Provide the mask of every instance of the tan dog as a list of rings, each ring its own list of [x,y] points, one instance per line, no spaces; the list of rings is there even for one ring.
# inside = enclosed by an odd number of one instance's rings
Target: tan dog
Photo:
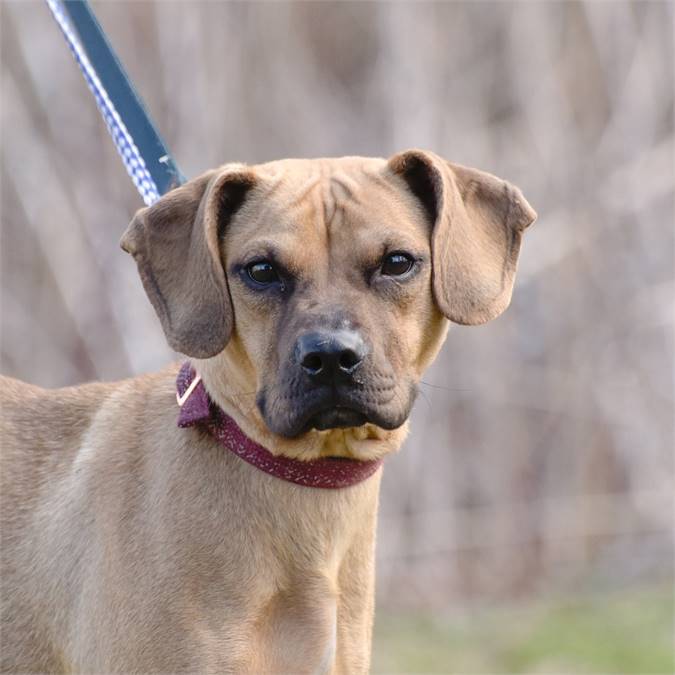
[[[373,614],[374,541],[380,471],[356,485],[341,489],[308,488],[263,472],[228,451],[205,429],[176,427],[175,364],[161,373],[121,382],[47,391],[11,380],[2,381],[2,534],[3,668],[13,672],[107,672],[362,673],[368,671]],[[340,455],[355,462],[381,457],[402,444],[417,382],[438,351],[451,322],[480,324],[501,314],[510,300],[522,232],[536,216],[518,189],[490,175],[448,163],[431,153],[413,150],[386,160],[358,158],[280,161],[258,166],[228,165],[197,178],[137,214],[123,238],[122,247],[135,257],[146,289],[172,347],[190,357],[211,398],[252,439],[274,453],[304,461]]]

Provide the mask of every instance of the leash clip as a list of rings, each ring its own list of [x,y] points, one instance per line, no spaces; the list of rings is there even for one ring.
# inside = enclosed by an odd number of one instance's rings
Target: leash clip
[[[185,403],[189,398],[197,386],[201,381],[201,376],[197,373],[194,378],[185,391],[182,395],[179,395],[178,390],[176,393],[176,398],[178,405],[182,408]]]

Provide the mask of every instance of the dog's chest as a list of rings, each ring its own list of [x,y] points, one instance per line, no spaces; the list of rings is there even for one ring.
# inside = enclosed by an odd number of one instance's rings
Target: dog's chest
[[[352,635],[358,630],[344,630],[353,623],[357,608],[366,603],[372,589],[369,585],[376,493],[359,486],[349,491],[325,492],[292,488],[280,480],[259,480],[258,473],[251,473],[247,483],[233,479],[249,467],[232,462],[231,472],[220,472],[229,478],[227,489],[212,491],[208,505],[186,502],[175,512],[181,523],[181,541],[169,541],[171,563],[161,588],[174,588],[170,604],[178,603],[186,647],[200,672],[238,672],[333,673],[345,647],[345,634]],[[207,478],[187,481],[189,485],[203,485]]]
[[[340,589],[339,572],[343,558],[342,546],[328,545],[328,541],[298,536],[297,532],[280,528],[275,539],[260,533],[246,538],[249,546],[246,558],[228,559],[233,551],[244,551],[244,541],[231,541],[223,550],[228,560],[200,561],[200,567],[213,570],[211,574],[193,580],[192,590],[184,599],[194,610],[188,613],[195,621],[193,635],[201,645],[200,653],[209,655],[203,671],[212,672],[233,669],[237,672],[333,673],[336,658]]]
[[[250,596],[248,604],[228,608],[225,623],[210,621],[207,612],[194,612],[190,633],[193,643],[198,642],[202,672],[216,672],[224,669],[250,673],[273,672],[324,674],[333,673],[335,664],[338,626],[338,603],[334,593],[315,579],[303,585],[298,584],[277,592],[265,598]]]

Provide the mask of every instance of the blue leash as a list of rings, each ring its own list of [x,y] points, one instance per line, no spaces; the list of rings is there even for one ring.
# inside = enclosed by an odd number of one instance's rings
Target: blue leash
[[[46,0],[90,89],[115,145],[128,173],[147,206],[157,201],[161,195],[185,181],[183,176],[156,129],[96,18],[87,0]]]

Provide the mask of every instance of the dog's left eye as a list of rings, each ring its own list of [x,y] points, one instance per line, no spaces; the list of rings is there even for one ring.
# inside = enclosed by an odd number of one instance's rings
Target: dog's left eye
[[[260,261],[249,264],[246,269],[249,278],[258,284],[267,285],[279,281],[279,277],[273,265],[268,261]]]
[[[402,252],[395,252],[387,255],[383,260],[381,266],[381,273],[386,276],[401,276],[409,272],[412,268],[414,264],[414,259],[409,254]]]

